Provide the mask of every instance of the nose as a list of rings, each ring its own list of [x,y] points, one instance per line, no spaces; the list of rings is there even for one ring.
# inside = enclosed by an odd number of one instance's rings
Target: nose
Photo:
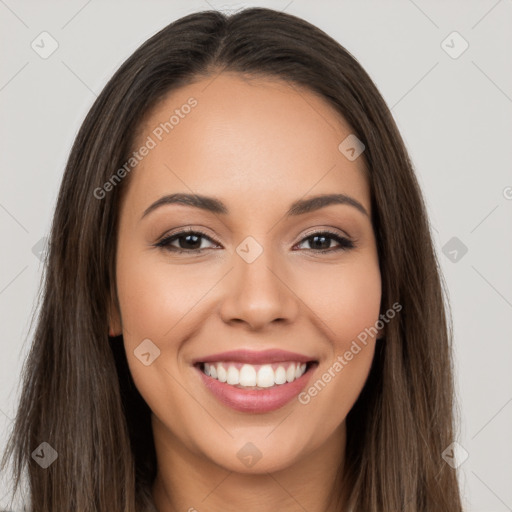
[[[283,264],[278,264],[276,258],[272,258],[269,250],[265,249],[255,261],[248,263],[234,251],[233,262],[234,267],[225,280],[225,285],[220,312],[223,321],[230,324],[241,323],[246,324],[253,330],[265,329],[267,325],[276,322],[285,324],[293,322],[298,315],[300,300],[293,290],[290,274],[285,268]]]

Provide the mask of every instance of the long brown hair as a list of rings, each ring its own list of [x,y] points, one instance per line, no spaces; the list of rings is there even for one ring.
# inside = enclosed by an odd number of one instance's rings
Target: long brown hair
[[[456,512],[462,510],[456,473],[442,458],[442,451],[454,441],[454,413],[451,350],[451,327],[445,311],[443,283],[430,234],[425,207],[409,156],[389,110],[370,77],[348,51],[318,28],[295,16],[264,8],[248,8],[230,16],[214,11],[197,12],[171,23],[143,44],[118,70],[104,88],[87,115],[73,145],[63,177],[52,226],[45,269],[43,290],[32,347],[23,369],[23,386],[19,407],[2,466],[13,460],[13,480],[17,490],[23,471],[27,469],[31,512],[81,511],[142,512],[154,510],[150,488],[156,473],[156,459],[150,423],[150,410],[133,384],[121,339],[108,338],[108,311],[112,304],[117,305],[115,271],[116,243],[120,198],[129,179],[123,180],[100,199],[95,194],[128,159],[142,119],[168,92],[223,70],[282,80],[317,93],[338,111],[364,145],[371,192],[371,206],[382,277],[382,313],[398,302],[403,309],[386,327],[386,337],[378,343],[371,371],[361,395],[347,417],[347,446],[343,475],[344,503],[338,508],[346,512]],[[45,441],[59,454],[56,461],[43,470],[30,454]]]

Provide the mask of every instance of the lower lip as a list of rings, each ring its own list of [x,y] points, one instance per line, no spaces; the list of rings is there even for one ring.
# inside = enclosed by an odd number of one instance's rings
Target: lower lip
[[[314,364],[300,377],[292,382],[274,386],[269,388],[259,390],[241,389],[219,381],[205,374],[200,368],[196,367],[205,385],[222,403],[238,411],[250,413],[263,413],[279,409],[289,402],[303,390],[315,368],[317,364]]]

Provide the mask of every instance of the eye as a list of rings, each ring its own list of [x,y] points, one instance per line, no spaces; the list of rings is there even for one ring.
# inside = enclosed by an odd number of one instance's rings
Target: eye
[[[201,231],[195,230],[185,230],[166,237],[159,242],[155,244],[158,247],[162,247],[170,251],[180,253],[189,252],[200,253],[206,248],[201,247],[202,239],[208,240],[215,244],[217,243]],[[170,244],[178,241],[178,247]]]
[[[310,248],[305,250],[310,250],[316,252],[332,252],[342,250],[349,250],[355,247],[354,242],[336,233],[329,231],[322,231],[313,233],[304,238],[300,245],[306,242],[310,244]],[[333,240],[338,243],[338,247],[331,247],[331,241]]]
[[[207,240],[218,246],[220,245],[202,231],[189,229],[171,235],[164,238],[155,245],[171,252],[180,253],[201,253],[209,247],[201,247],[203,240]],[[310,247],[305,250],[323,253],[344,250],[350,250],[356,246],[353,241],[334,232],[325,230],[310,234],[300,242],[299,246],[305,243],[309,243]],[[331,247],[332,240],[339,245],[336,247]],[[178,246],[174,245],[177,241]]]

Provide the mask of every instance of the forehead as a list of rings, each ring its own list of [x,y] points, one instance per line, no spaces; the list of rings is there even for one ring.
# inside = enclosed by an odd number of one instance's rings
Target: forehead
[[[337,147],[351,132],[350,127],[331,105],[311,91],[278,80],[246,78],[234,73],[222,73],[216,76],[205,78],[170,93],[146,116],[136,141],[134,151],[146,145],[149,149],[131,173],[127,198],[137,210],[165,193],[175,192],[212,194],[224,198],[226,202],[250,204],[275,203],[277,199],[287,204],[298,198],[308,194],[339,192],[356,196],[370,212],[369,190],[363,157],[350,161]]]

